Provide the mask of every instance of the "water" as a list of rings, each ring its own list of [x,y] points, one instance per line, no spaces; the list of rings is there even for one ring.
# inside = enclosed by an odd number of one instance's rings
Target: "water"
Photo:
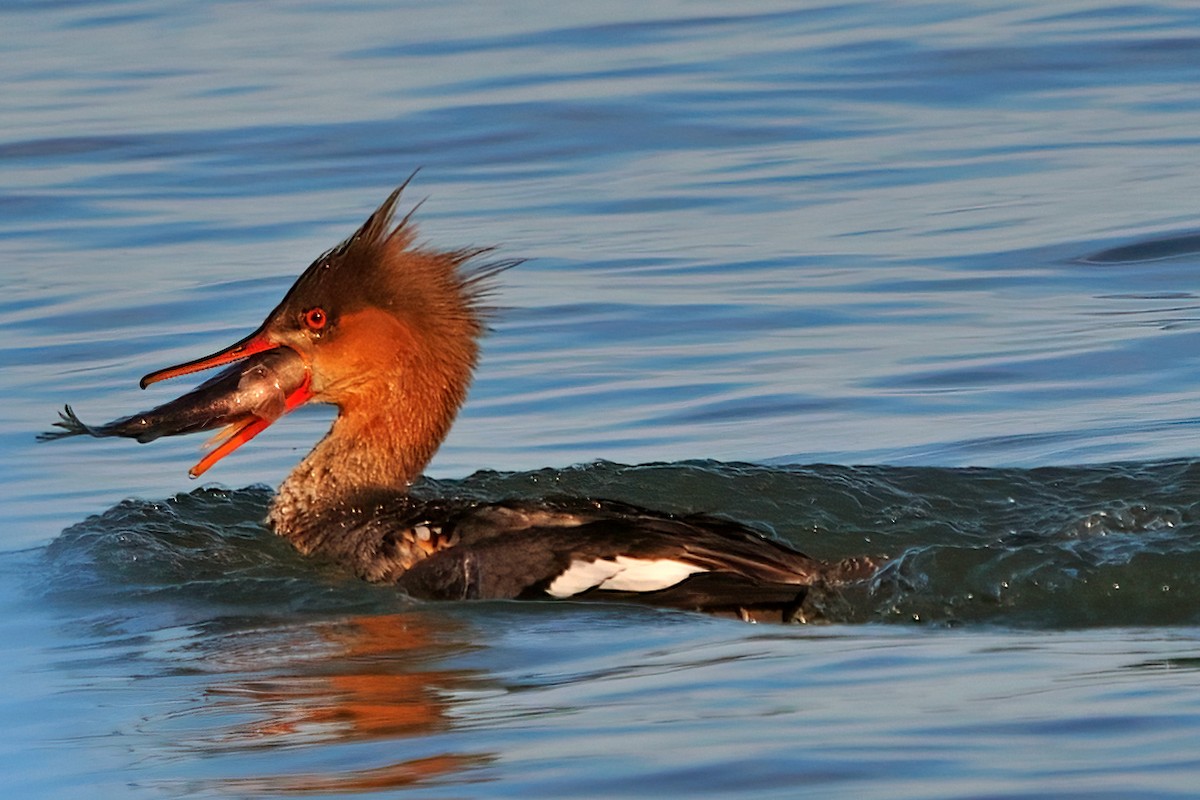
[[[1200,778],[1198,469],[1200,194],[1197,190],[1200,14],[1190,3],[1025,2],[967,4],[461,3],[13,3],[0,10],[0,281],[0,430],[2,786],[14,797],[262,797],[282,796],[1191,797]],[[425,241],[447,246],[499,244],[501,256],[531,259],[505,275],[500,316],[466,409],[420,491],[493,497],[588,493],[670,510],[724,512],[822,557],[878,552],[891,559],[872,585],[825,601],[823,625],[776,629],[651,610],[564,604],[419,605],[295,555],[260,524],[272,486],[323,431],[328,412],[301,410],[219,465],[200,489],[185,478],[199,441],[34,443],[64,401],[97,422],[161,403],[180,387],[135,388],[141,374],[227,345],[253,328],[306,264],[348,232],[417,166],[411,193]]]

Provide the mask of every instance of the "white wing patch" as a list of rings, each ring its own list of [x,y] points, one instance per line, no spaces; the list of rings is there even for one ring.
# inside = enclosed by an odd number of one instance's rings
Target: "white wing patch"
[[[547,593],[556,598],[567,598],[595,588],[617,591],[655,591],[675,585],[694,573],[706,571],[705,568],[679,561],[666,559],[642,559],[618,556],[612,560],[602,559],[594,561],[573,560],[567,569],[548,586]]]

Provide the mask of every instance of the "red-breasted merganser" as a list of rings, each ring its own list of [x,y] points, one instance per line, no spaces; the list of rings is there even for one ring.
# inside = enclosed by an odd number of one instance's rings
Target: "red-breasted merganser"
[[[414,597],[434,599],[574,599],[630,601],[758,619],[801,620],[807,590],[864,580],[875,572],[876,562],[864,556],[833,563],[815,560],[736,522],[706,515],[675,516],[609,501],[579,498],[489,503],[460,500],[417,500],[407,492],[440,445],[466,396],[488,312],[483,304],[496,274],[515,262],[476,263],[488,249],[435,250],[415,245],[411,212],[394,226],[392,218],[403,184],[350,237],[311,264],[257,330],[225,350],[144,376],[142,385],[230,363],[230,367],[184,396],[144,413],[99,426],[84,425],[68,407],[48,439],[80,434],[132,437],[144,442],[163,436],[223,428],[216,446],[190,472],[194,478],[295,407],[309,401],[336,405],[338,414],[328,433],[287,477],[270,506],[268,524],[302,552],[334,559],[369,581],[393,583]]]

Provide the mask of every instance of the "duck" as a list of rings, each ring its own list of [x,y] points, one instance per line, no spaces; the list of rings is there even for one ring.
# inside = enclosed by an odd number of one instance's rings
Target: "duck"
[[[281,483],[270,505],[266,524],[303,554],[332,561],[367,581],[392,585],[416,599],[432,601],[494,600],[603,601],[642,604],[756,621],[807,622],[814,616],[812,595],[871,580],[880,562],[870,555],[823,562],[745,524],[711,513],[673,514],[587,496],[498,500],[415,497],[410,490],[442,443],[465,400],[480,356],[480,341],[496,311],[489,303],[499,275],[521,262],[493,259],[491,248],[438,249],[417,242],[412,209],[395,222],[396,207],[409,181],[403,182],[349,237],[311,262],[258,328],[232,345],[204,357],[151,372],[141,379],[141,387],[221,366],[223,370],[193,390],[154,409],[102,425],[84,425],[68,405],[44,440],[78,435],[128,437],[145,443],[163,436],[218,430],[211,449],[189,474],[199,476],[288,412],[309,402],[333,405],[338,412],[328,431]]]

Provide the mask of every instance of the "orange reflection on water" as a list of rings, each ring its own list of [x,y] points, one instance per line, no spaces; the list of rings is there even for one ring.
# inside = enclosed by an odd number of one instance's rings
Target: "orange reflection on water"
[[[221,781],[221,789],[238,795],[290,794],[323,794],[379,791],[397,789],[420,784],[490,763],[490,757],[446,754],[438,756],[414,759],[378,767],[335,774],[314,774],[286,775],[258,778],[237,778]]]
[[[449,729],[454,690],[479,684],[477,673],[427,668],[451,652],[460,652],[465,645],[454,636],[462,629],[449,619],[432,614],[404,613],[359,617],[307,626],[297,631],[296,656],[285,661],[288,670],[213,686],[209,693],[240,712],[251,712],[256,720],[224,730],[219,747],[241,749],[282,745],[320,747],[343,743],[428,736]],[[238,793],[279,793],[283,794],[383,790],[445,777],[491,762],[488,754],[447,753],[431,756],[426,749],[423,756],[334,773],[308,773],[221,780],[221,788]],[[404,748],[388,749],[390,756]]]

